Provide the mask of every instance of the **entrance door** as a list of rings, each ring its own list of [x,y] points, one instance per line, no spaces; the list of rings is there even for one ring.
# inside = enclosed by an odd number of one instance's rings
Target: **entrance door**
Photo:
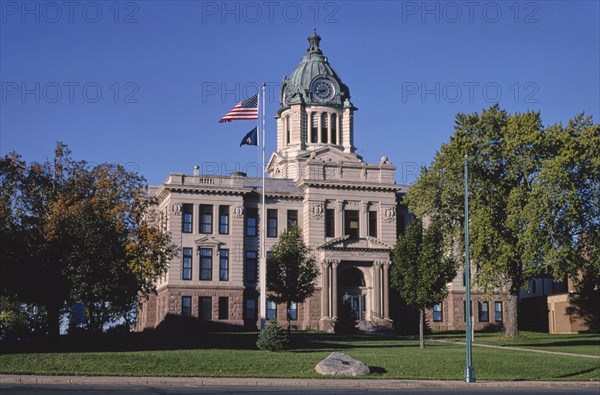
[[[352,309],[353,316],[355,320],[361,320],[363,319],[362,314],[362,299],[361,295],[344,295],[343,302],[345,303],[349,303]]]

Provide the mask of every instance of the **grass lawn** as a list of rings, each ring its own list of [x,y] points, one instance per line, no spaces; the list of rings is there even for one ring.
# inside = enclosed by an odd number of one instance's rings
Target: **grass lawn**
[[[249,349],[257,334],[252,333],[229,335],[235,337],[235,348],[227,347],[222,334],[219,348],[202,348],[143,351],[4,353],[0,356],[0,372],[14,374],[81,375],[245,377],[315,378],[320,376],[314,370],[315,365],[333,351],[341,351],[368,364],[373,372],[367,378],[408,379],[435,379],[462,380],[465,361],[465,346],[446,343],[428,342],[424,351],[419,349],[417,340],[403,340],[395,338],[360,336],[340,338],[326,334],[294,334],[296,349],[282,352],[272,352]],[[473,362],[478,380],[600,380],[600,360],[583,358],[473,347]],[[552,342],[546,335],[532,336],[529,340],[522,339],[523,344],[541,344],[540,348],[547,349]],[[579,341],[596,341],[594,348],[598,351],[598,337],[577,336],[567,339],[565,343],[574,342],[576,347],[581,347]],[[496,336],[488,335],[477,338],[492,342],[503,342]],[[566,338],[556,337],[553,342],[561,342]],[[562,351],[568,350],[568,345],[559,345]]]

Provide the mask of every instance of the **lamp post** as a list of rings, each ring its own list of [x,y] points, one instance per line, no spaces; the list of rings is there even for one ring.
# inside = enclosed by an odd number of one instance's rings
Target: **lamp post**
[[[477,150],[470,162],[468,159],[468,155],[465,151],[464,160],[464,207],[465,213],[464,217],[465,237],[465,281],[466,291],[465,310],[466,332],[466,366],[464,370],[464,382],[476,382],[475,373],[472,364],[472,334],[470,285],[471,281],[470,265],[469,224],[468,181],[468,167],[477,157],[484,147],[497,144],[501,141],[493,139],[488,141]]]

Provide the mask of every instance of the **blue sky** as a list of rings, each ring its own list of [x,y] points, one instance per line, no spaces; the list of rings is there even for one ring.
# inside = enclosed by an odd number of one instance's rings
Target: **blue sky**
[[[239,101],[255,93],[257,86],[266,81],[270,95],[267,107],[267,153],[275,149],[275,120],[282,77],[291,74],[309,45],[306,39],[316,26],[324,53],[350,89],[353,103],[360,109],[355,115],[355,146],[367,162],[376,162],[385,154],[398,168],[395,180],[402,183],[413,183],[419,165],[430,163],[437,149],[452,135],[455,114],[479,111],[497,102],[510,112],[540,111],[545,125],[567,121],[580,112],[593,115],[597,123],[600,113],[600,1],[475,1],[471,2],[401,1],[364,2],[360,1],[287,2],[155,1],[30,2],[0,1],[0,78],[2,85],[0,106],[0,153],[19,151],[27,161],[42,161],[51,156],[55,141],[62,140],[72,148],[75,158],[95,162],[119,162],[139,171],[154,185],[163,182],[171,171],[189,173],[197,163],[208,174],[226,174],[236,169],[258,174],[256,148],[239,146],[240,139],[255,125],[251,120],[219,124],[218,120]]]

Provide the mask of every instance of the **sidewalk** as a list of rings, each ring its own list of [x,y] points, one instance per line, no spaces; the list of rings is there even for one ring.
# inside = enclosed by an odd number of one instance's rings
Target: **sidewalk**
[[[281,379],[259,378],[231,378],[169,377],[125,377],[103,376],[52,376],[30,375],[0,375],[0,384],[47,384],[102,385],[126,385],[149,386],[169,385],[190,386],[229,386],[252,387],[270,387],[274,386],[287,387],[376,388],[512,388],[596,388],[600,389],[600,382],[596,381],[481,381],[474,383],[465,383],[461,381],[421,380],[394,380],[372,379]]]

